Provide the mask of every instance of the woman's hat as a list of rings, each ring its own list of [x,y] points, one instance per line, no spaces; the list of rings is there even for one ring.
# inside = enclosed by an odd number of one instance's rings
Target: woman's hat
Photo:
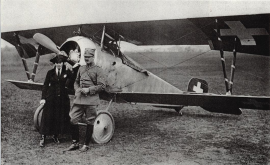
[[[58,63],[65,62],[67,61],[68,57],[65,51],[63,51],[59,52],[59,53],[54,55],[50,60],[50,62],[54,63]]]

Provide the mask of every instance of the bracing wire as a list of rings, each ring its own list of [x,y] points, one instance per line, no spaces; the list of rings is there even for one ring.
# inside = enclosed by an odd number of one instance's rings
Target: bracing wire
[[[162,70],[154,74],[158,74],[167,70],[183,63],[196,58],[207,53],[212,50],[208,50],[208,51],[201,53],[190,58],[180,62],[172,66],[168,66],[161,63],[156,60],[153,59],[147,56],[142,53],[138,53],[145,57],[153,61],[154,61],[163,66],[165,66],[165,69]],[[191,32],[182,36],[175,40],[170,42],[169,44],[170,44],[184,37],[193,33],[197,32],[199,30],[195,30]],[[122,88],[124,88],[127,87],[143,80],[147,78],[146,76],[145,78],[141,79],[130,84],[128,84]],[[210,87],[208,88],[212,89],[218,93],[221,93],[216,89]],[[109,30],[111,30],[118,34],[117,32],[112,29]],[[209,26],[207,25],[212,24],[210,23],[206,25],[203,27]],[[161,48],[156,48],[155,51],[156,51]],[[193,77],[189,75],[190,74],[186,74],[188,75],[191,77]],[[206,85],[205,83],[204,85]]]
[[[192,57],[192,58],[185,60],[172,66],[167,66],[147,56],[142,53],[138,53],[145,57],[153,61],[154,61],[163,66],[165,67],[167,67],[159,72],[155,73],[156,74],[163,72],[167,70],[183,63],[195,58],[199,57],[199,56],[204,54],[210,51],[212,50],[210,50],[208,51],[207,51]],[[172,41],[167,44],[169,45],[182,38],[186,36],[196,32],[200,30],[199,28],[199,30],[195,30],[180,37],[179,38]],[[247,72],[241,71],[242,72],[243,72],[247,74],[249,74],[255,77],[263,79],[263,77],[258,76]],[[126,87],[136,83],[136,82],[140,81],[144,80],[143,79],[132,83],[133,84],[129,84],[124,87]],[[208,88],[212,89],[220,94],[220,92],[216,89],[210,87]],[[200,28],[203,28],[210,25],[211,24],[212,24],[212,22],[210,23],[205,25],[202,27]],[[154,50],[152,51],[156,51],[161,48],[157,48]],[[109,30],[111,30],[118,34],[120,33],[118,33],[112,29]],[[187,73],[188,76],[193,77],[191,76]]]

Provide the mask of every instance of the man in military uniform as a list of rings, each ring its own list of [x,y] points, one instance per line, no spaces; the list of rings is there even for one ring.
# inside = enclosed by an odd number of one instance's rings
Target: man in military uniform
[[[75,94],[73,105],[69,114],[71,118],[71,122],[72,126],[71,130],[72,138],[72,145],[68,149],[69,151],[79,149],[79,129],[78,124],[81,120],[82,117],[85,113],[86,117],[87,127],[86,131],[85,140],[84,144],[80,151],[84,152],[89,149],[89,143],[92,136],[94,120],[97,114],[96,108],[100,103],[99,92],[105,89],[105,78],[102,69],[94,64],[95,50],[96,49],[86,48],[84,55],[86,65],[80,67],[74,84]]]

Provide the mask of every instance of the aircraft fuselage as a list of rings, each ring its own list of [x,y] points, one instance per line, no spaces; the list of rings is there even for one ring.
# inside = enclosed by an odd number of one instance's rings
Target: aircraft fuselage
[[[123,64],[122,59],[116,56],[111,53],[101,49],[100,45],[88,38],[80,36],[75,36],[77,37],[72,37],[68,39],[62,44],[60,49],[64,50],[68,53],[70,49],[67,45],[71,43],[76,43],[79,47],[80,51],[82,55],[80,61],[81,65],[85,65],[84,58],[83,56],[85,48],[88,48],[88,45],[96,44],[96,49],[95,64],[99,66],[103,69],[106,76],[107,87],[106,90],[113,92],[132,92],[137,93],[135,92],[156,93],[183,93],[182,91],[165,81],[148,71],[147,72],[148,74],[143,73],[136,70],[132,68],[125,64]]]

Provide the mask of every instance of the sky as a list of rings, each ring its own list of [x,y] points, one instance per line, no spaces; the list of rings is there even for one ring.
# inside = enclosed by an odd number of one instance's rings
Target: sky
[[[1,0],[1,32],[49,27],[88,23],[115,22],[140,21],[145,20],[172,19],[176,19],[196,17],[203,17],[229,15],[255,14],[258,13],[270,13],[270,1],[257,1],[253,0],[247,1],[232,0],[228,1],[214,0],[210,1],[196,0],[198,1],[190,0],[189,1],[183,0],[136,0],[44,0],[40,1],[36,0]],[[7,44],[1,40],[1,47]]]

